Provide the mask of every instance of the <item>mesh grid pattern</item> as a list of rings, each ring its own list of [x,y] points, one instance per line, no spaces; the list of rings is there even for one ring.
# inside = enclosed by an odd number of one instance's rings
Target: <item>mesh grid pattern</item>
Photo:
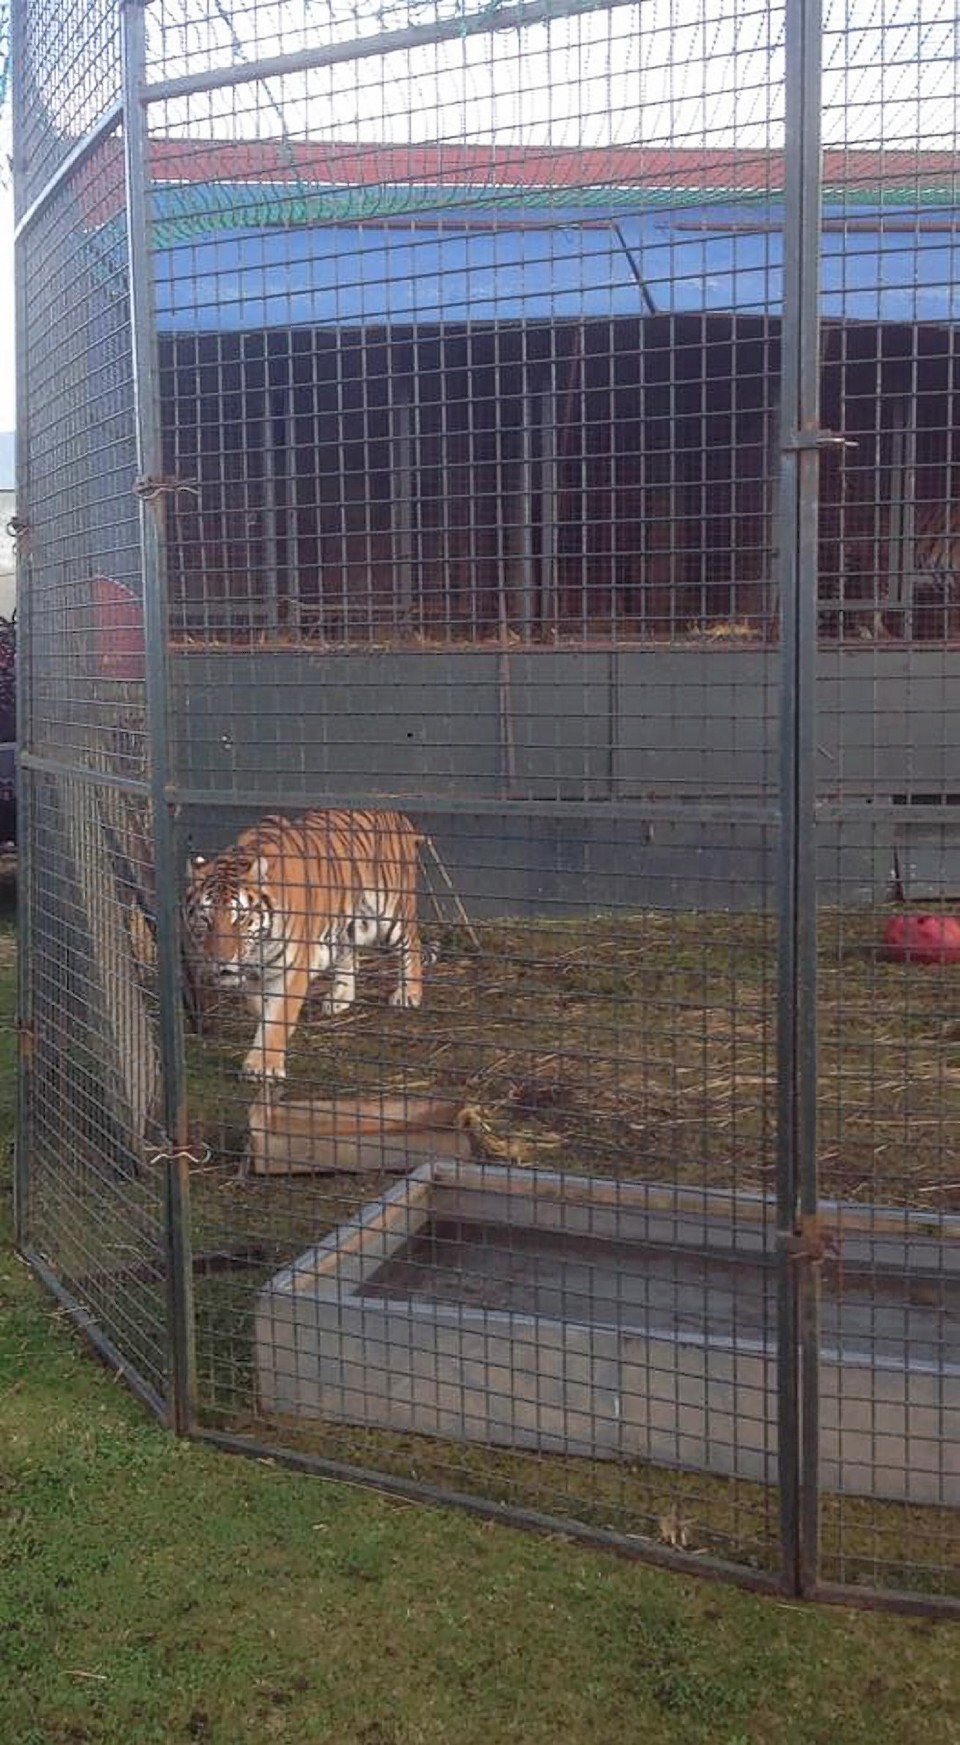
[[[950,19],[825,8],[821,100],[781,8],[705,0],[682,20],[657,0],[501,25],[425,4],[324,14],[292,4],[181,10],[165,1],[146,15],[146,231],[128,260],[120,141],[106,140],[29,227],[24,244],[31,501],[30,943],[34,1033],[29,1212],[33,1243],[138,1374],[200,1433],[606,1535],[692,1568],[704,1562],[805,1591],[871,1590],[955,1606],[960,1478],[954,967],[960,956],[957,815],[959,255]],[[162,647],[145,637],[136,455],[128,277],[152,309],[140,434],[160,476]],[[182,1083],[181,1175],[162,1230],[163,1090]],[[156,868],[149,780],[161,756],[171,852]],[[820,129],[822,186],[798,187],[799,137]],[[144,692],[144,661],[164,681],[168,738]],[[173,899],[182,907],[179,945],[155,925]],[[820,296],[804,302],[803,262],[816,257]]]
[[[117,8],[103,0],[94,5],[47,3],[12,8],[14,85],[16,112],[16,207],[21,213],[32,203],[81,139],[119,101],[121,93],[121,49]]]
[[[30,1171],[22,1237],[159,1402],[165,1397],[168,1365],[160,1168],[149,1160],[160,1147],[154,944],[154,854],[148,797],[139,539],[135,496],[136,438],[126,260],[121,236],[90,233],[89,216],[124,212],[123,156],[110,141],[50,200],[25,237],[22,256],[27,327],[22,339],[26,357],[30,540],[25,602],[28,722],[21,725],[28,889],[22,894],[30,965],[28,998],[33,1045],[23,1118],[29,1137]]]

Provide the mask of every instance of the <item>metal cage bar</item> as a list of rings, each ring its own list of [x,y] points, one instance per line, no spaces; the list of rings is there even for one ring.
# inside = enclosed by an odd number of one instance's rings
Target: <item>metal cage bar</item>
[[[948,902],[960,898],[957,617],[955,125],[937,104],[937,24],[911,70],[928,74],[936,122],[896,149],[893,84],[845,86],[848,66],[885,57],[816,0],[771,0],[760,16],[718,0],[679,26],[671,8],[595,0],[419,18],[362,9],[320,45],[272,0],[192,15],[188,40],[169,1],[125,0],[120,34],[82,30],[74,89],[29,34],[33,0],[18,0],[26,62],[18,125],[41,145],[40,167],[20,168],[21,487],[34,550],[23,558],[21,1104],[16,1167],[18,1244],[97,1348],[180,1433],[255,1453],[797,1595],[955,1611],[960,1422],[953,1102],[942,983],[915,978],[917,956],[948,961]],[[233,1168],[253,1191],[224,1193]]]

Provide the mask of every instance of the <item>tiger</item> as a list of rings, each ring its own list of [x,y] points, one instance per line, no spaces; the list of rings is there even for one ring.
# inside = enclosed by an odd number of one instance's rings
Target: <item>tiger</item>
[[[960,500],[919,502],[915,508],[914,560],[915,568],[913,603],[916,619],[914,634],[925,641],[957,634],[960,597]]]
[[[420,836],[410,820],[398,811],[324,809],[292,817],[271,814],[241,834],[234,843],[212,858],[190,857],[182,909],[186,949],[202,979],[243,993],[259,1021],[255,1037],[241,1069],[243,1078],[280,1083],[286,1077],[288,1049],[311,985],[323,972],[332,971],[332,986],[321,1008],[328,1014],[344,1013],[355,1001],[358,948],[379,945],[397,952],[400,972],[389,1002],[393,1007],[418,1008],[423,998],[423,961],[417,902]]]

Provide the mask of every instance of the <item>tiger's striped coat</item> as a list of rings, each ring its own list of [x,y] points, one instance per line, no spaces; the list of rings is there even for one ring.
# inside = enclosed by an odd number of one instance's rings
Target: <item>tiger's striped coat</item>
[[[960,501],[953,500],[946,502],[919,502],[915,508],[914,560],[916,571],[914,590],[914,607],[923,622],[914,631],[922,635],[926,629],[930,637],[951,637],[957,634],[960,600]]]
[[[358,949],[378,945],[398,953],[398,980],[389,1002],[397,1007],[420,1007],[422,996],[422,951],[417,915],[418,854],[421,838],[408,818],[396,811],[311,810],[298,817],[269,816],[240,835],[236,842],[208,862],[199,856],[190,862],[183,911],[186,944],[203,980],[243,992],[260,1023],[242,1069],[244,1077],[279,1082],[286,1077],[287,1051],[312,982],[327,971],[334,979],[322,1009],[333,1014],[346,1010],[355,1000]]]

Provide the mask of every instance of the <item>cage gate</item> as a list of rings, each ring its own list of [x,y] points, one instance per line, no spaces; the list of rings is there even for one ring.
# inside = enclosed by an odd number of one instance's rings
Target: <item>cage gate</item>
[[[914,58],[847,2],[699,0],[681,24],[661,0],[533,0],[522,8],[356,4],[319,15],[307,0],[258,0],[243,8],[64,0],[60,18],[20,0],[15,15],[19,385],[20,642],[22,1091],[16,1177],[19,1245],[51,1289],[156,1413],[192,1436],[566,1532],[787,1592],[955,1611],[960,1597],[960,1184],[956,1179],[960,865],[952,769],[960,736],[958,155],[948,14],[932,14]]]

